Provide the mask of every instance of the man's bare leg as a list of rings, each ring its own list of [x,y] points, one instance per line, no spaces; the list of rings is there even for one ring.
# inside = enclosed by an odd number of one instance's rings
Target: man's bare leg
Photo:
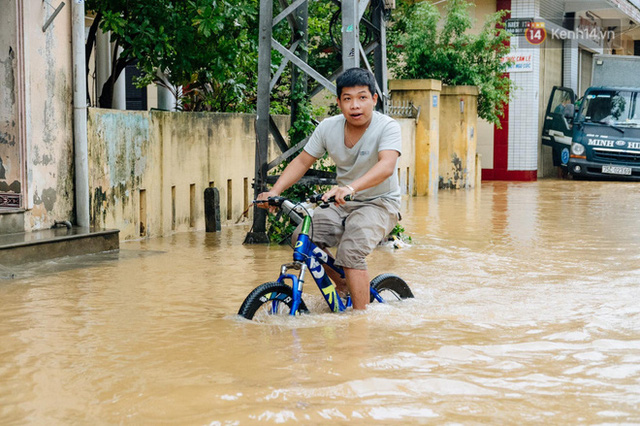
[[[323,265],[324,270],[335,285],[338,292],[342,297],[347,294],[348,289],[345,278],[341,277],[339,273],[334,270],[330,267]],[[326,248],[322,249],[333,258],[333,254]]]
[[[368,270],[353,269],[344,267],[347,285],[350,291],[353,307],[353,309],[360,310],[365,310],[370,300],[370,282],[368,272]]]
[[[346,283],[346,279],[340,276],[340,274],[331,268],[327,266],[323,265],[325,271],[329,277],[335,285],[338,292],[341,296],[345,296],[348,291],[348,288]]]

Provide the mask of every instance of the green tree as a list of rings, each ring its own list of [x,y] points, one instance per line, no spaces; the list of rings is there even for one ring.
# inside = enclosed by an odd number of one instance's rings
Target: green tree
[[[481,118],[499,125],[499,117],[504,114],[503,109],[514,87],[506,72],[508,64],[503,59],[509,52],[509,34],[499,25],[508,11],[501,11],[488,16],[480,33],[476,35],[468,34],[473,23],[468,10],[473,5],[465,0],[449,0],[442,17],[436,6],[426,1],[413,4],[403,3],[396,12],[393,25],[389,33],[389,57],[390,67],[398,78],[411,79],[437,79],[448,85],[473,85],[479,88],[478,113]]]
[[[209,82],[211,94],[217,95],[213,107],[225,109],[234,103],[242,105],[244,92],[237,88],[248,87],[251,79],[257,55],[257,0],[148,0],[143,2],[122,0],[87,0],[86,8],[95,13],[95,19],[89,34],[87,45],[88,58],[92,48],[98,26],[105,32],[111,31],[111,40],[123,51],[113,63],[111,76],[101,89],[100,106],[109,108],[112,104],[113,84],[126,66],[134,62],[143,73],[137,83],[142,86],[154,82],[162,84],[164,79],[173,86],[185,86],[190,91]]]

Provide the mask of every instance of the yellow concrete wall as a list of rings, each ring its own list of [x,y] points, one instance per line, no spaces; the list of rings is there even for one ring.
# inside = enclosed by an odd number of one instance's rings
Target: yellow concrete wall
[[[437,193],[439,142],[439,110],[440,106],[439,95],[441,87],[440,81],[434,80],[391,80],[389,86],[393,101],[411,101],[415,106],[420,108],[420,112],[416,122],[413,160],[414,159],[415,183],[410,194],[421,196]],[[437,101],[434,103],[434,96]]]
[[[242,114],[117,111],[91,108],[88,115],[88,130],[90,166],[91,218],[93,226],[120,229],[120,238],[124,240],[168,235],[174,232],[205,229],[204,190],[211,185],[219,188],[222,225],[233,225],[239,217],[241,224],[250,224],[252,211],[244,219],[241,214],[247,207],[246,201],[253,198],[252,182],[254,174],[255,142],[254,115]],[[399,119],[403,137],[403,154],[399,161],[401,183],[413,185],[413,179],[415,119]],[[289,117],[276,117],[279,128],[286,129]],[[270,158],[277,156],[273,143],[270,148]],[[141,222],[144,226],[143,236],[140,228]]]
[[[478,88],[471,86],[443,86],[441,94],[440,121],[439,178],[439,189],[457,188],[473,188],[476,183],[476,163],[478,118],[477,113],[477,100]]]

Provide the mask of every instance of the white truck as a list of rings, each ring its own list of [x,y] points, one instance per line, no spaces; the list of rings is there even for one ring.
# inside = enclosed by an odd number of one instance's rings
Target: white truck
[[[542,143],[552,147],[554,165],[565,168],[569,174],[579,178],[610,178],[640,181],[640,57],[613,55],[594,55],[591,85],[576,106],[575,95],[572,89],[561,87],[554,87],[547,106],[542,133]]]

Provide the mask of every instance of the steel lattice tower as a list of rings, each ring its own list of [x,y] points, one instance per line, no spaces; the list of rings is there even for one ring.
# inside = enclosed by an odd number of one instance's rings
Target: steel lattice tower
[[[385,11],[394,7],[393,0],[332,0],[340,8],[341,20],[341,47],[342,65],[329,76],[324,76],[309,65],[307,52],[304,46],[308,36],[308,0],[296,0],[289,4],[287,0],[277,0],[281,11],[274,17],[274,0],[261,0],[259,15],[259,47],[256,133],[254,197],[267,189],[267,183],[273,183],[277,177],[268,175],[269,171],[294,155],[307,143],[308,137],[292,147],[289,147],[270,114],[271,92],[278,82],[286,66],[293,65],[292,85],[301,79],[306,82],[308,77],[318,83],[316,88],[308,94],[312,96],[325,89],[336,95],[335,79],[342,71],[354,67],[363,67],[373,72],[376,78],[379,101],[378,108],[384,112],[388,96],[387,83]],[[246,236],[245,243],[268,243],[266,232],[266,210],[254,209],[253,228]],[[286,19],[292,32],[291,44],[286,47],[273,38],[273,27]],[[322,177],[306,175],[303,179],[307,183],[335,183],[335,176],[326,176]],[[270,162],[268,158],[269,135],[271,134],[280,152],[279,156]],[[284,58],[276,73],[271,73],[272,50],[279,52]],[[361,26],[365,26],[372,36],[365,46],[361,41]],[[296,106],[292,104],[291,113],[291,123],[295,120]],[[372,51],[374,55],[373,67],[368,61],[367,57]],[[367,11],[369,19],[364,17]],[[307,84],[302,83],[306,91]]]

